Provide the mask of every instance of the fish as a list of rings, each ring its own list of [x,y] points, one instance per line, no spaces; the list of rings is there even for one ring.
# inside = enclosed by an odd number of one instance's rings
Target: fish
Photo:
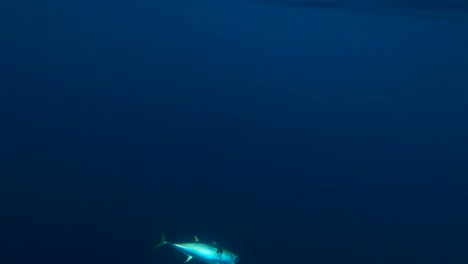
[[[207,243],[200,242],[197,236],[194,236],[195,241],[188,243],[171,243],[167,241],[164,232],[161,236],[161,241],[154,248],[159,248],[164,245],[169,245],[176,249],[187,256],[185,263],[189,262],[190,260],[195,259],[203,263],[210,264],[234,264],[239,262],[239,256],[232,252],[220,246],[215,242]]]

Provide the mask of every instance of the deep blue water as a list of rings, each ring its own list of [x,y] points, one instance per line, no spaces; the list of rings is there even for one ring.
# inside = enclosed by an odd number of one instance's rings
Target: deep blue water
[[[175,264],[184,262],[186,257],[170,248],[152,249],[163,229],[171,242],[191,241],[195,235],[206,241],[213,240],[240,255],[242,264],[310,263],[321,264],[468,263],[468,20],[388,12],[379,8],[362,9],[345,6],[298,6],[261,1],[116,0],[42,1],[18,0],[0,2],[0,111],[1,123],[0,180],[2,263],[154,263]]]

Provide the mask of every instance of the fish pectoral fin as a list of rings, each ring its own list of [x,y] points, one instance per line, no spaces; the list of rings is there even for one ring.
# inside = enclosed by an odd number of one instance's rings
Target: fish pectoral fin
[[[185,262],[183,263],[186,263],[192,259],[193,257],[189,255],[188,256]]]
[[[194,238],[197,243],[199,240],[199,239],[195,234]]]

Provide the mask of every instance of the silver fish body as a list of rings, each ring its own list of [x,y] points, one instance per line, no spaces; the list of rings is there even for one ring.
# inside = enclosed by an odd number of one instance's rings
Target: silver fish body
[[[163,233],[161,241],[156,247],[159,247],[166,244],[170,245],[187,256],[186,262],[190,261],[191,259],[195,259],[201,262],[208,264],[234,264],[239,261],[239,257],[234,253],[228,250],[221,247],[214,242],[210,243],[201,243],[195,235],[195,242],[187,243],[171,243],[166,241],[164,234]]]

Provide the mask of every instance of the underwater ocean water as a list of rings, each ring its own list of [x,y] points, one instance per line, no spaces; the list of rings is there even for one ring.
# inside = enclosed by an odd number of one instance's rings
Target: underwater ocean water
[[[1,263],[86,263],[179,264],[188,257],[167,245],[155,249],[163,232],[170,243],[194,242],[194,235],[219,251],[212,241],[238,255],[241,264],[309,263],[318,264],[350,263],[369,264],[468,264],[468,2],[464,0],[206,0],[70,0],[17,0],[0,2],[0,115],[1,119],[0,200]],[[194,259],[188,263],[204,263]]]

